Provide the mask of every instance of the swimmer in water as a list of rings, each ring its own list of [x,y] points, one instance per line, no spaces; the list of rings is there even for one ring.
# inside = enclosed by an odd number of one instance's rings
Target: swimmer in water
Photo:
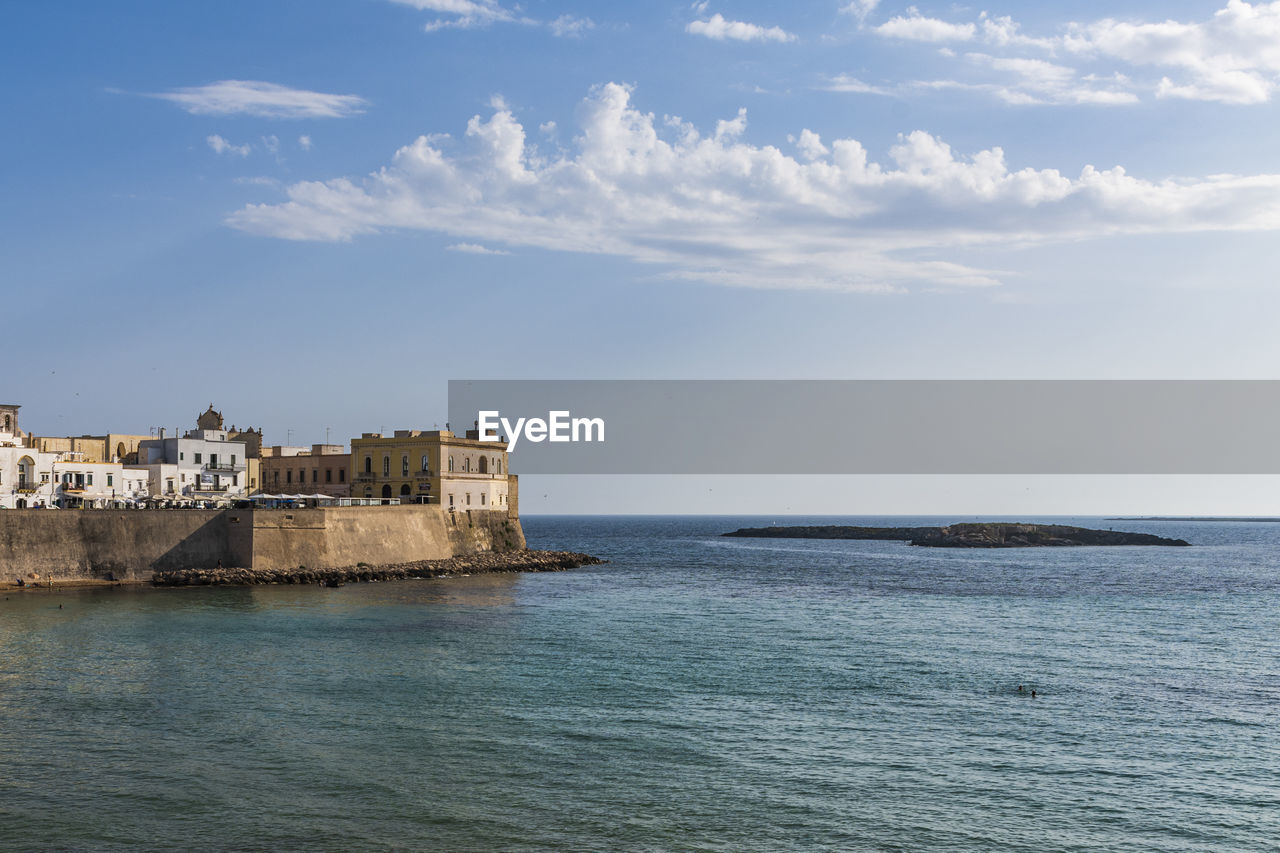
[[[1022,685],[1018,685],[1017,690],[1020,693],[1026,692],[1024,690],[1024,686]]]
[[[1031,698],[1036,698],[1037,694],[1036,690],[1032,690],[1031,693]]]

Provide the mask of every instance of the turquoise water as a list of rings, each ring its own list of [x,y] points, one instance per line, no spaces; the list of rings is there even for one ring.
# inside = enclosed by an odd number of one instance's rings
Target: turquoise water
[[[715,534],[772,518],[526,518],[530,545],[588,550],[614,562],[563,573],[306,588],[14,592],[0,605],[0,847],[6,850],[786,850],[1276,850],[1280,827],[1280,524],[1077,521],[1188,538],[1198,547],[985,551],[924,550],[893,543],[721,539]],[[928,523],[937,519],[861,519],[849,523]]]

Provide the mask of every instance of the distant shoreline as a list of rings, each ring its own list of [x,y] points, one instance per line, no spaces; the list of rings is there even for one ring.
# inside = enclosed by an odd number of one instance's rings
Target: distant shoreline
[[[1228,517],[1196,516],[1192,517],[1174,516],[1144,516],[1140,517],[1106,517],[1106,521],[1166,521],[1189,522],[1236,522],[1259,523],[1275,523],[1280,522],[1280,517]]]

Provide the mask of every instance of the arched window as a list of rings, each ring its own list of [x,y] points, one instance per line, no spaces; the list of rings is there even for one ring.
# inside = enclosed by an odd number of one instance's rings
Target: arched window
[[[370,456],[366,456],[365,460],[364,471],[367,475],[372,473],[372,465]]]
[[[452,473],[454,470],[455,465],[454,461],[454,457],[450,454],[448,462],[448,471]]]
[[[388,484],[382,487],[382,499],[390,499],[392,496],[392,487]]]
[[[496,462],[496,473],[501,475],[502,471],[502,460],[499,458]]]
[[[421,471],[426,473],[429,469],[428,456],[424,454],[421,458]]]
[[[479,458],[478,469],[479,473],[484,474],[488,473],[488,458],[483,456]]]
[[[409,496],[411,493],[410,486],[407,484],[402,484],[400,491],[400,496]]]
[[[402,457],[402,476],[409,476],[409,456],[405,453]]]
[[[470,472],[471,468],[471,462],[470,457],[465,457],[463,463],[463,472]]]
[[[385,455],[384,454],[383,466],[383,470],[382,472],[384,476],[389,476],[390,466],[390,457]]]

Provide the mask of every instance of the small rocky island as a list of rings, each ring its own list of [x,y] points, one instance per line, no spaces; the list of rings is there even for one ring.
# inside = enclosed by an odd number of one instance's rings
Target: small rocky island
[[[904,541],[912,545],[927,547],[982,548],[1097,546],[1189,546],[1186,540],[1161,537],[1153,534],[1093,529],[1062,525],[1014,523],[964,523],[938,527],[789,526],[785,527],[744,528],[721,535],[730,537],[810,539],[879,540]]]

